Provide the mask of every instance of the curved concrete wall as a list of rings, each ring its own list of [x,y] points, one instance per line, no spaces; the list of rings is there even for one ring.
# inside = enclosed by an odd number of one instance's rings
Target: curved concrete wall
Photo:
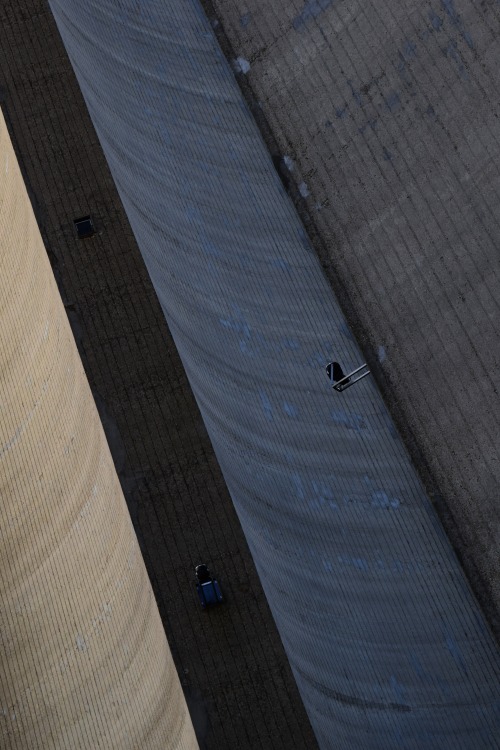
[[[187,709],[113,463],[2,117],[0,121],[0,416],[0,639],[2,651],[0,678],[0,746],[5,749],[150,748],[183,750],[197,747]]]
[[[51,5],[133,228],[185,366],[242,523],[309,715],[322,748],[490,748],[498,735],[498,655],[462,573],[370,378],[341,395],[330,391],[323,366],[333,355],[347,370],[361,363],[361,356],[281,184],[197,0],[134,2],[52,0]]]
[[[500,55],[500,3],[475,3],[468,0],[395,0],[365,3],[354,0],[272,0],[213,0],[236,55],[249,61],[248,79],[283,154],[291,158],[291,180],[307,183],[307,206],[324,243],[325,260],[332,278],[346,293],[364,332],[364,351],[378,358],[390,401],[411,443],[416,444],[435,485],[453,537],[500,637],[500,533],[498,437],[500,402],[497,391],[500,374],[500,267],[498,249],[500,221],[500,136],[498,66]]]

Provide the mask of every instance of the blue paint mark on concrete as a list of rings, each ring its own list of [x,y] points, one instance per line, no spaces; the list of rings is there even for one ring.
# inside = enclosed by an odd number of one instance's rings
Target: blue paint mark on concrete
[[[362,572],[369,572],[369,566],[366,559],[347,555],[338,555],[337,557],[339,564],[346,565]]]
[[[395,726],[391,727],[391,734],[393,742],[391,744],[399,750],[409,750],[409,747],[406,741],[400,726]]]
[[[300,500],[304,500],[305,494],[303,484],[300,476],[297,472],[291,473],[291,478],[295,486],[296,495]]]
[[[287,338],[283,339],[282,344],[284,348],[289,350],[294,351],[298,350],[300,347],[300,343],[298,339],[290,338]]]
[[[405,570],[405,567],[401,561],[397,560],[393,560],[391,564],[391,571],[393,572],[402,574]]]
[[[444,23],[442,18],[437,15],[433,9],[431,9],[428,15],[432,26],[435,31],[440,32]]]
[[[422,681],[429,681],[429,676],[424,669],[418,657],[414,652],[410,652],[410,662],[415,673]]]
[[[436,683],[438,684],[440,691],[443,697],[448,701],[451,697],[451,690],[448,681],[438,676],[436,679]]]
[[[344,565],[368,572],[373,571],[393,578],[394,573],[409,575],[422,574],[426,571],[426,567],[418,561],[414,561],[408,560],[404,563],[399,560],[393,559],[388,559],[384,560],[379,550],[379,556],[376,560],[368,561],[364,558],[357,557],[344,554],[338,556],[338,562]],[[342,500],[345,505],[349,505],[353,502],[347,496],[343,496]]]
[[[352,81],[348,79],[347,83],[351,91],[351,93],[356,103],[359,107],[362,107],[363,105],[362,97],[360,92],[354,88]]]
[[[425,748],[438,747],[435,741],[439,742],[439,737],[436,733],[424,728],[419,727],[418,732],[418,737],[419,747]]]
[[[252,120],[253,123],[253,117],[254,117],[244,99],[242,97],[242,99],[238,101],[238,106],[240,110],[248,120]]]
[[[222,254],[220,250],[217,246],[211,239],[206,231],[204,219],[202,214],[198,207],[191,203],[188,203],[185,210],[185,215],[190,225],[195,226],[199,232],[201,249],[205,256],[210,260],[213,258],[219,258]],[[217,273],[215,266],[210,269],[216,273]]]
[[[466,69],[460,54],[458,50],[458,46],[456,40],[450,40],[448,46],[444,49],[444,53],[447,57],[451,59],[456,63],[458,71],[460,77],[464,80],[468,79],[468,73]]]
[[[380,491],[374,491],[371,496],[371,503],[372,507],[383,508],[391,508],[395,509],[399,507],[400,503],[399,499],[395,497],[388,496],[386,492]]]
[[[401,53],[403,57],[406,61],[409,61],[416,57],[417,53],[417,49],[416,45],[412,40],[406,39],[403,46]]]
[[[247,195],[250,198],[252,206],[254,202],[254,194],[251,182],[247,173],[240,171],[239,174],[240,179],[243,186]]]
[[[377,123],[377,119],[371,119],[373,120],[368,120],[365,124],[358,128],[358,132],[363,135],[368,128],[369,128],[373,131],[375,131]]]
[[[392,161],[393,156],[391,152],[384,146],[383,149],[383,157],[385,161]]]
[[[297,233],[301,241],[301,243],[304,248],[307,252],[311,253],[313,252],[312,247],[307,234],[303,227],[299,227],[297,231]]]
[[[489,633],[488,629],[485,622],[484,617],[476,610],[474,613],[474,617],[478,626],[480,632],[484,637],[488,637]],[[499,717],[500,720],[500,714]]]
[[[224,214],[223,217],[223,223],[226,228],[230,229],[237,228],[241,226],[241,221],[238,217],[234,216],[230,217]]]
[[[399,60],[397,64],[396,68],[400,76],[406,84],[411,84],[411,75],[407,68],[407,64],[400,52],[399,54]]]
[[[334,423],[342,425],[349,429],[359,432],[367,427],[362,415],[354,413],[350,413],[343,410],[332,410],[330,413]]]
[[[209,40],[211,52],[213,53],[218,60],[226,62],[226,59],[222,51],[213,34],[210,32],[204,36]],[[225,78],[227,79],[231,73],[228,65],[222,65],[220,70]]]
[[[484,747],[490,748],[495,746],[497,737],[492,735],[490,727],[486,726],[489,724],[486,711],[484,705],[476,705],[473,710],[475,714],[479,719],[478,723],[482,725],[480,728],[480,735],[482,739]]]
[[[188,204],[185,210],[185,214],[187,219],[189,223],[198,223],[198,224],[202,223],[202,218],[201,213],[198,207],[193,204]]]
[[[265,337],[262,333],[258,331],[254,331],[252,334],[252,339],[254,344],[254,348],[256,352],[269,352],[278,353],[281,351],[280,347],[273,344],[267,341]]]
[[[397,111],[401,106],[401,101],[398,92],[393,91],[386,97],[385,101],[387,109],[392,113]]]
[[[325,367],[327,363],[324,354],[321,352],[315,352],[308,358],[307,363],[308,366],[316,369],[319,367]],[[325,377],[326,384],[329,380]]]
[[[342,107],[344,108],[336,108],[335,113],[337,118],[342,119],[344,119],[347,115],[347,110],[348,110],[347,106]],[[332,123],[330,123],[331,127]]]
[[[298,415],[298,410],[294,405],[289,403],[289,402],[284,401],[286,402],[283,402],[283,410],[287,416],[291,417],[292,418],[296,418]]]
[[[271,265],[275,268],[282,270],[289,270],[290,266],[288,262],[284,259],[280,258],[275,258],[277,259],[273,259]]]
[[[345,321],[343,321],[339,326],[338,328],[339,332],[345,336],[348,340],[353,341],[354,341],[354,338],[350,329]]]
[[[438,517],[434,507],[426,497],[425,500],[422,504],[422,509],[426,514],[437,536],[445,543],[448,539],[441,522]],[[443,502],[442,498],[437,492],[434,496],[434,502],[437,506]],[[446,549],[450,550],[447,545]]]
[[[243,335],[243,339],[240,342],[240,348],[242,351],[244,347],[242,346],[243,342],[247,345],[251,335],[249,326],[246,323],[232,319],[219,319],[220,324],[224,327],[235,332]]]
[[[338,510],[338,505],[335,501],[335,498],[331,487],[322,481],[318,482],[314,481],[312,483],[313,498],[310,504],[315,510]]]
[[[252,331],[242,312],[237,305],[232,304],[231,309],[234,317],[224,318],[219,318],[219,324],[223,327],[240,335],[239,348],[242,353],[253,356],[258,347],[252,346]],[[257,338],[260,334],[256,334]]]
[[[296,30],[300,30],[308,21],[317,17],[329,7],[333,2],[333,0],[307,0],[301,13],[296,16],[293,21],[293,28]]]
[[[249,24],[251,20],[251,15],[248,11],[240,17],[240,25],[244,28],[246,28]]]
[[[166,125],[163,121],[159,123],[157,128],[158,134],[163,144],[168,147],[172,146],[172,138],[169,130]]]
[[[441,0],[441,5],[445,12],[468,46],[472,49],[474,48],[473,40],[469,32],[465,30],[463,22],[454,5],[454,0]]]
[[[259,394],[261,401],[262,407],[267,420],[269,421],[273,421],[272,405],[266,392],[263,389],[259,390]]]
[[[396,65],[396,69],[401,77],[409,87],[413,85],[412,77],[413,77],[408,68],[414,58],[417,57],[417,46],[415,42],[410,39],[406,39],[401,49],[398,53],[398,61]]]
[[[465,664],[459,647],[457,643],[448,629],[445,629],[444,636],[447,649],[455,662],[460,669],[467,675],[467,668]]]
[[[399,440],[399,436],[391,417],[385,409],[382,413],[383,420],[385,421],[387,429],[388,429],[389,433],[394,440]]]
[[[254,269],[255,265],[254,259],[246,254],[242,253],[239,257],[240,267],[246,271],[252,269]]]
[[[203,252],[207,255],[211,257],[220,257],[221,253],[219,249],[214,243],[205,236],[201,237],[201,244]]]
[[[390,683],[391,689],[396,699],[397,703],[402,704],[405,702],[404,688],[398,681],[396,677],[393,674],[390,679]]]

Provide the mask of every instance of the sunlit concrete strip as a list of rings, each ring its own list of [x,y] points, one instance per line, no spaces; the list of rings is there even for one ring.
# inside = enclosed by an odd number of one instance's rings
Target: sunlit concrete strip
[[[498,654],[454,556],[370,377],[341,394],[331,392],[323,367],[332,356],[347,372],[364,362],[282,187],[198,2],[81,2],[52,0],[51,5],[135,233],[187,371],[248,540],[315,731],[323,748],[491,748],[499,731]]]
[[[113,463],[2,116],[0,115],[0,696],[0,746],[2,750],[139,748],[189,750],[197,747],[193,729]]]

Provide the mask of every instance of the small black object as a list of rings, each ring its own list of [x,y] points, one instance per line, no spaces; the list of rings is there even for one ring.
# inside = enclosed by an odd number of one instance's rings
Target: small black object
[[[88,216],[84,216],[74,220],[74,225],[76,232],[78,238],[81,239],[89,237],[95,234],[95,229],[92,218],[89,214]]]
[[[210,581],[211,577],[208,568],[205,564],[199,564],[195,569],[196,576],[199,583],[204,583]]]
[[[338,362],[331,362],[326,366],[326,370],[329,378],[331,381],[336,382],[346,377],[341,366]],[[345,382],[347,383],[351,381],[349,377]]]

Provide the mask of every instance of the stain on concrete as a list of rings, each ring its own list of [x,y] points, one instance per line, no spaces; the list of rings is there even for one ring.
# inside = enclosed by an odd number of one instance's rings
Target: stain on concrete
[[[263,389],[259,390],[259,394],[263,411],[267,421],[273,421],[273,414],[272,405],[267,393]]]
[[[391,91],[388,95],[385,100],[386,108],[392,113],[393,113],[400,109],[401,105],[401,101],[399,93],[395,91]]]
[[[461,79],[466,80],[468,79],[469,75],[461,55],[458,49],[457,41],[453,40],[450,40],[447,46],[443,50],[444,55],[455,63],[458,74]]]
[[[344,426],[348,429],[358,432],[366,428],[366,424],[362,415],[354,413],[350,413],[343,410],[331,410],[331,417],[334,423]]]
[[[454,4],[454,0],[441,0],[441,5],[452,24],[457,30],[468,46],[472,49],[474,48],[474,44],[471,35],[465,28],[464,24],[460,15],[457,11]]]
[[[316,18],[330,6],[333,4],[333,0],[307,0],[303,9],[293,20],[293,28],[296,30],[300,30],[309,20]]]
[[[443,24],[443,19],[439,16],[437,15],[433,9],[431,9],[428,15],[432,25],[433,29],[438,32],[442,30]]]
[[[296,418],[298,414],[298,410],[297,407],[290,403],[285,401],[283,404],[283,410],[287,416],[291,417],[292,418]]]
[[[389,709],[398,712],[411,712],[410,705],[390,702],[390,703],[368,700],[358,696],[344,694],[339,692],[328,689],[316,682],[307,674],[303,673],[300,669],[296,667],[297,671],[301,674],[306,681],[309,682],[319,689],[328,697],[334,700],[347,705],[368,709],[385,711]]]

